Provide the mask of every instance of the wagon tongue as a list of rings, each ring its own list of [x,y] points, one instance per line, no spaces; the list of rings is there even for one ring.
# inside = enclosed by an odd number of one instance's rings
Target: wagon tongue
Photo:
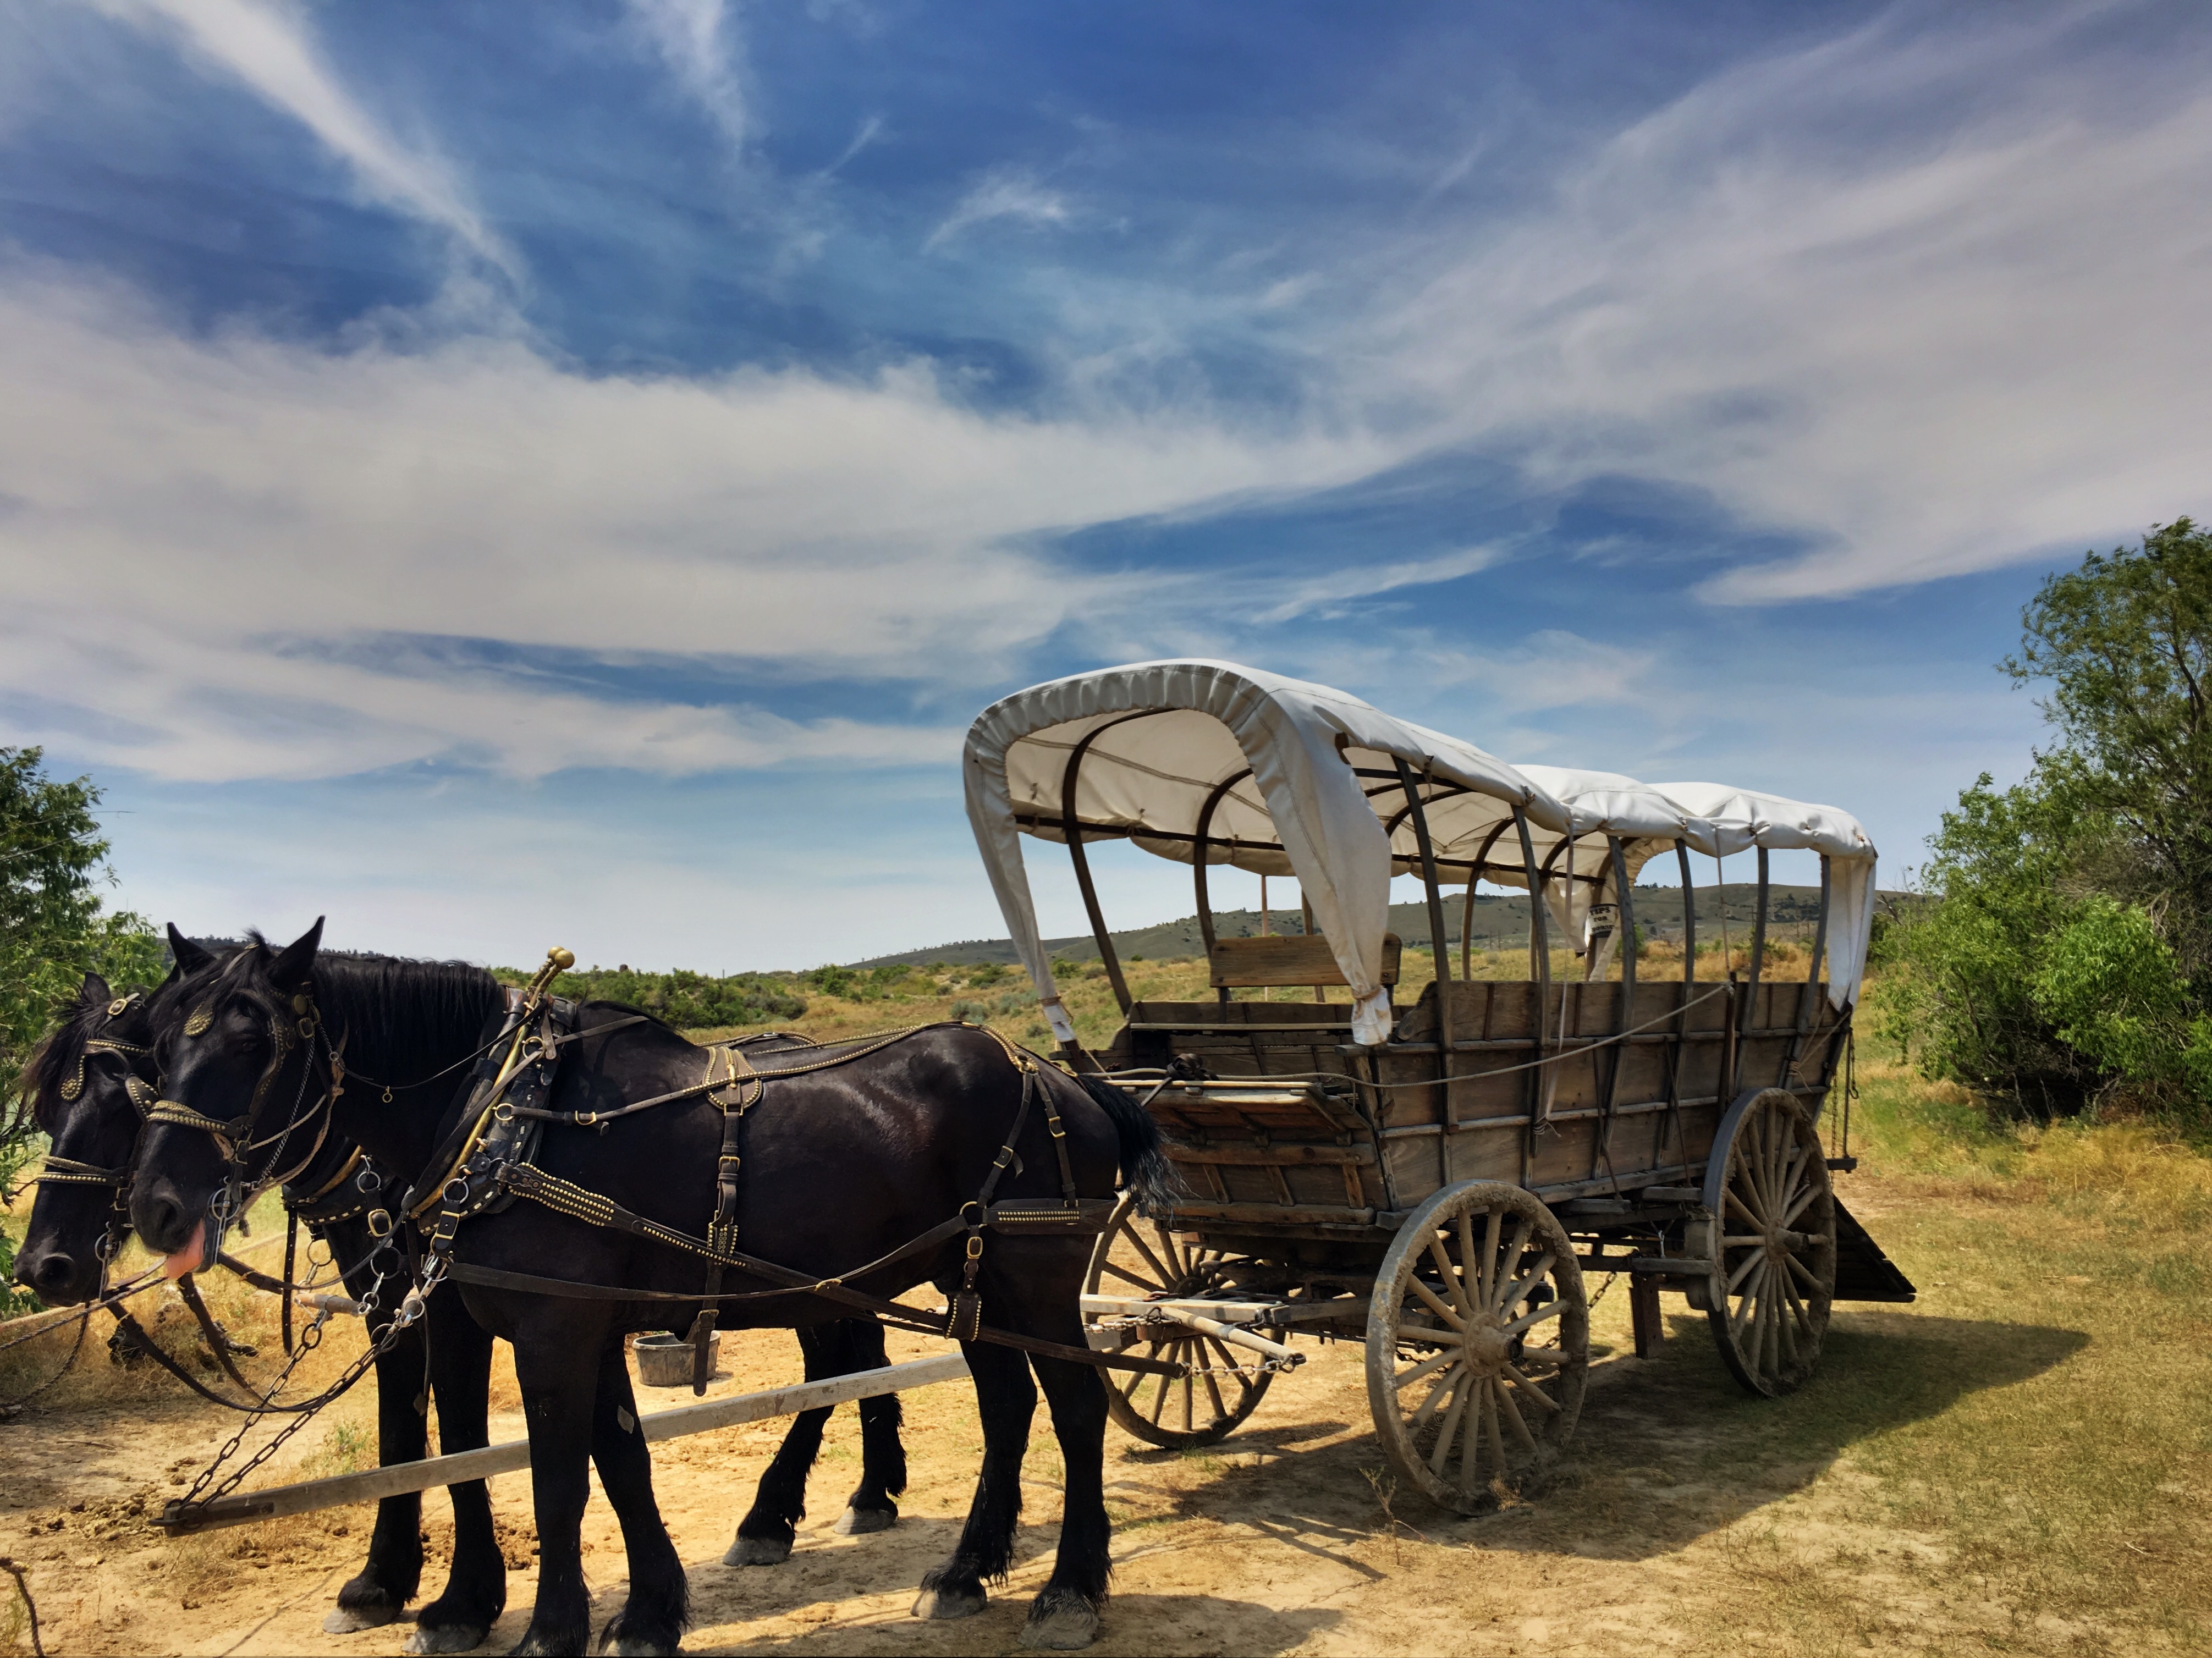
[[[161,1263],[162,1276],[167,1279],[173,1281],[196,1271],[207,1264],[213,1253],[210,1246],[210,1235],[213,1223],[210,1218],[193,1233],[192,1240],[186,1247],[167,1254]]]

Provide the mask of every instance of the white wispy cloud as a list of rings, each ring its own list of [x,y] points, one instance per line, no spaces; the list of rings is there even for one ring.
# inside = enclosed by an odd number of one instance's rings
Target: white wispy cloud
[[[1242,434],[1203,410],[988,416],[950,401],[922,367],[837,382],[799,369],[691,379],[586,375],[548,361],[520,341],[464,337],[403,352],[376,343],[339,352],[242,334],[184,337],[115,292],[74,281],[0,286],[0,566],[26,647],[0,654],[0,690],[17,704],[17,734],[70,733],[72,751],[178,777],[337,774],[438,756],[526,774],[586,763],[674,772],[779,762],[817,748],[896,764],[918,739],[904,729],[781,724],[742,710],[601,703],[570,688],[549,695],[430,664],[364,665],[347,641],[422,635],[617,654],[707,657],[817,677],[981,683],[1017,671],[1024,653],[1071,621],[1145,604],[1142,578],[1083,575],[1030,549],[1064,526],[1183,508],[1205,499],[1358,476],[1382,453],[1340,434]]]
[[[365,195],[382,204],[444,228],[475,254],[514,277],[521,269],[512,250],[489,228],[442,161],[400,143],[365,110],[316,51],[304,18],[295,9],[259,0],[92,0],[102,11],[181,43],[190,61],[240,81],[267,103],[297,119],[349,167]]]
[[[684,91],[714,122],[732,149],[742,149],[748,136],[750,112],[742,79],[742,59],[736,37],[736,26],[722,0],[624,0],[628,10]]]
[[[1340,568],[1326,575],[1293,583],[1280,599],[1257,610],[1251,619],[1261,625],[1280,623],[1317,610],[1364,600],[1401,589],[1454,581],[1492,566],[1503,555],[1503,549],[1479,545],[1425,559],[1369,565],[1353,554]],[[1283,591],[1279,584],[1270,582],[1274,592]]]
[[[1016,167],[989,170],[976,180],[945,218],[938,224],[923,243],[923,252],[933,251],[963,232],[991,221],[1009,220],[1034,226],[1055,226],[1066,224],[1073,214],[1066,195],[1044,185],[1031,171]]]
[[[1746,525],[1802,537],[1805,556],[1722,575],[1709,590],[1723,601],[1785,599],[1928,579],[2099,541],[2203,503],[2203,431],[2212,428],[2212,338],[2201,325],[2204,273],[2212,253],[2212,96],[2204,93],[2205,39],[2177,38],[2159,63],[2098,45],[2090,32],[2127,8],[1898,10],[1847,36],[1727,71],[1601,146],[1535,211],[1382,256],[1423,273],[1418,291],[1363,320],[1342,343],[1376,355],[1370,395],[1519,461],[1534,484],[1561,489],[1609,472],[1661,478],[1704,489]]]

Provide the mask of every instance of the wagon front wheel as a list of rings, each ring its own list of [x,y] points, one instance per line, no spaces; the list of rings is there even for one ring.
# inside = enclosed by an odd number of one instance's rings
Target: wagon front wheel
[[[1724,1363],[1741,1385],[1754,1394],[1772,1396],[1793,1391],[1813,1374],[1827,1326],[1836,1277],[1836,1220],[1824,1151],[1813,1121],[1793,1094],[1767,1088],[1740,1097],[1721,1124],[1707,1175],[1702,1251],[1711,1262],[1710,1275],[1698,1288]]]
[[[1146,1338],[1134,1349],[1145,1356],[1183,1363],[1188,1373],[1177,1379],[1151,1373],[1107,1372],[1109,1414],[1126,1432],[1158,1447],[1188,1450],[1217,1443],[1249,1417],[1267,1389],[1273,1373],[1260,1368],[1259,1355],[1182,1326],[1164,1323],[1142,1327]],[[1216,1289],[1220,1253],[1176,1236],[1162,1221],[1140,1218],[1125,1193],[1095,1246],[1085,1280],[1084,1322],[1088,1329],[1125,1326],[1135,1304],[1148,1301],[1202,1298]]]
[[[1579,1415],[1589,1369],[1588,1308],[1580,1268],[1566,1231],[1542,1203],[1517,1186],[1477,1181],[1446,1187],[1407,1218],[1382,1265],[1370,1303],[1365,1358],[1370,1401],[1383,1448],[1401,1479],[1442,1507],[1462,1513],[1481,1512],[1556,1461]]]

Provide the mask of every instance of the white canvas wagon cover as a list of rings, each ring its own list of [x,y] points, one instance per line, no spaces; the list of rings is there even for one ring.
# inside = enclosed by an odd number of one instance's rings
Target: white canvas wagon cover
[[[1831,996],[1839,1008],[1855,999],[1870,919],[1875,850],[1856,822],[1841,811],[1711,785],[1648,786],[1616,774],[1514,766],[1457,738],[1395,718],[1342,691],[1222,661],[1177,659],[1117,666],[1046,683],[1000,700],[975,720],[963,760],[969,817],[1012,939],[1059,1039],[1073,1037],[1042,944],[1019,842],[1023,833],[1063,842],[1071,810],[1085,839],[1125,836],[1155,855],[1296,877],[1352,993],[1354,1040],[1379,1043],[1389,1034],[1389,993],[1380,982],[1391,876],[1420,869],[1416,836],[1395,768],[1401,760],[1419,780],[1442,878],[1526,886],[1515,808],[1524,813],[1538,866],[1565,879],[1546,881],[1548,908],[1572,928],[1595,900],[1613,897],[1610,872],[1576,837],[1618,835],[1630,876],[1676,839],[1716,857],[1755,846],[1811,848],[1835,859],[1829,937]]]

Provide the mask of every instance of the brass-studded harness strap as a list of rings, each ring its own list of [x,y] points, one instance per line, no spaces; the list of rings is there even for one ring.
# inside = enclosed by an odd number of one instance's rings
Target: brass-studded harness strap
[[[103,1037],[92,1037],[86,1040],[72,1076],[61,1084],[58,1091],[64,1102],[73,1102],[81,1095],[84,1084],[87,1060],[95,1053],[109,1053],[135,1057],[150,1057],[151,1048]],[[137,998],[121,999],[110,1006],[109,1014],[112,1018]]]
[[[37,1184],[119,1187],[128,1182],[131,1172],[130,1165],[109,1169],[50,1153],[45,1158],[42,1171],[33,1178]]]
[[[356,1145],[349,1158],[345,1159],[335,1175],[314,1191],[290,1201],[288,1206],[296,1210],[311,1206],[328,1197],[350,1179],[354,1178],[367,1158],[365,1151]]]
[[[250,1114],[229,1120],[210,1118],[189,1107],[173,1101],[158,1100],[146,1113],[147,1124],[179,1127],[204,1132],[214,1137],[222,1147],[226,1157],[232,1157],[234,1143],[252,1128],[252,1118]]]

